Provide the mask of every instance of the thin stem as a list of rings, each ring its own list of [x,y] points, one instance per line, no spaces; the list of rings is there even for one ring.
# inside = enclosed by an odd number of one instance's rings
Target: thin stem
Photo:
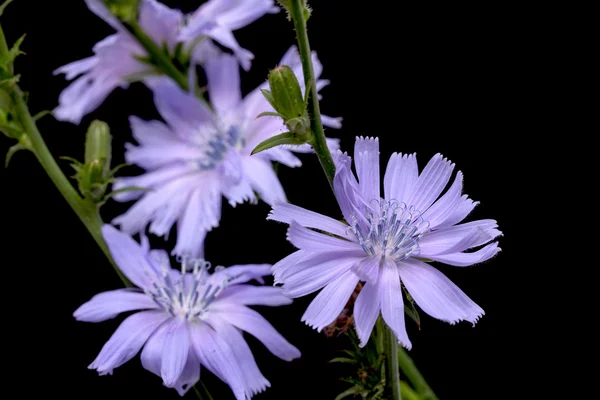
[[[384,332],[384,339],[386,362],[386,369],[385,367],[386,375],[386,391],[390,399],[397,400],[401,400],[400,378],[398,364],[398,341],[393,331],[386,324]]]
[[[12,90],[11,96],[15,106],[15,110],[24,129],[32,144],[32,151],[48,175],[62,195],[80,219],[110,262],[120,278],[126,286],[131,286],[131,284],[118,268],[111,256],[107,246],[102,236],[101,229],[103,223],[98,212],[96,205],[81,198],[81,197],[73,187],[63,173],[48,149],[29,111],[24,99],[23,93],[16,84]]]
[[[164,73],[173,79],[180,87],[186,91],[189,91],[189,84],[186,76],[173,64],[171,60],[144,31],[136,21],[128,21],[127,24],[131,32],[148,53],[152,59],[161,70]]]
[[[333,181],[335,173],[335,165],[327,144],[321,117],[318,99],[318,92],[311,55],[311,51],[308,37],[306,24],[304,0],[291,0],[291,6],[290,13],[293,20],[297,36],[299,52],[303,68],[305,87],[310,87],[310,93],[308,107],[311,120],[311,129],[313,134],[312,145],[330,184],[333,188]]]
[[[403,348],[398,348],[398,360],[399,366],[402,371],[415,388],[418,394],[425,400],[439,400],[416,367],[413,361]]]
[[[196,384],[193,388],[197,396],[200,400],[214,400],[212,396],[211,396],[203,382],[200,381],[200,382]],[[202,390],[201,390],[197,387],[200,385]]]

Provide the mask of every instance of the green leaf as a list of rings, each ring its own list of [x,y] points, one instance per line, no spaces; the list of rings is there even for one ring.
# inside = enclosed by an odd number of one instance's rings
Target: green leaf
[[[251,154],[251,155],[256,154],[262,151],[281,145],[300,145],[306,143],[307,141],[290,132],[286,132],[281,134],[274,136],[262,142],[255,147]]]
[[[15,76],[8,77],[5,79],[1,79],[0,82],[0,88],[6,88],[11,87],[15,85],[19,82],[20,78],[20,75],[13,75]]]
[[[0,6],[0,16],[2,16],[5,9],[13,0],[7,0],[2,4]]]
[[[362,387],[358,385],[352,387],[345,391],[339,394],[334,400],[340,400],[348,397],[352,395],[355,395],[363,391]]]
[[[275,112],[262,112],[255,118],[257,119],[261,117],[269,116],[274,117],[279,117],[284,118],[279,113]]]
[[[23,34],[13,45],[8,54],[8,62],[13,63],[17,56],[21,54],[26,54],[20,50],[20,46],[24,40],[27,34]]]
[[[273,108],[275,108],[275,101],[271,92],[271,91],[265,89],[261,89],[262,94]]]
[[[45,110],[38,113],[33,116],[34,121],[36,121],[36,122],[45,116],[48,115],[52,113],[53,112],[49,110]]]
[[[330,360],[329,363],[343,363],[356,364],[358,361],[354,359],[343,357],[337,357]]]

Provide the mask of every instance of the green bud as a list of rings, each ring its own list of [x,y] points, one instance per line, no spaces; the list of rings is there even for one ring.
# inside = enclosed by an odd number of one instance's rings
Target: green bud
[[[294,73],[289,66],[284,65],[277,67],[270,72],[268,78],[273,102],[272,104],[276,111],[286,120],[294,118],[302,117],[305,112],[305,105],[300,86]]]
[[[86,137],[84,161],[86,165],[94,165],[99,177],[105,176],[110,169],[111,157],[111,142],[112,138],[110,134],[110,128],[104,121],[94,120],[90,125],[87,132]]]
[[[137,14],[138,10],[139,0],[103,0],[103,1],[112,14],[118,18],[124,21],[133,21],[137,20]]]

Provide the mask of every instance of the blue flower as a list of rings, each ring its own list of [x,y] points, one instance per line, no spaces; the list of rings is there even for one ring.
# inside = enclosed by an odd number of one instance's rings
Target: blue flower
[[[277,306],[290,304],[291,300],[282,294],[279,288],[248,285],[248,281],[255,279],[264,284],[262,277],[270,273],[270,265],[243,265],[226,268],[217,267],[212,274],[207,271],[211,265],[201,260],[184,260],[180,271],[171,268],[165,251],[149,250],[147,240],[141,246],[130,237],[106,224],[101,230],[113,258],[120,269],[139,289],[120,289],[98,294],[74,312],[74,316],[78,321],[99,322],[113,318],[122,312],[137,311],[124,320],[88,368],[98,370],[100,375],[112,374],[113,370],[133,358],[142,348],[141,361],[144,368],[161,377],[165,386],[176,389],[182,397],[199,380],[201,364],[230,386],[237,400],[247,400],[271,385],[260,372],[250,349],[242,335],[243,330],[261,341],[275,356],[287,361],[300,357],[300,352],[280,335],[261,315],[247,307],[252,305]]]

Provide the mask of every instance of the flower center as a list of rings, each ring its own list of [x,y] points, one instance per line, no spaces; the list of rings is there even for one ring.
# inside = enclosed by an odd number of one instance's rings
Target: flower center
[[[167,261],[160,262],[161,272],[154,274],[147,274],[150,278],[153,288],[144,290],[158,305],[173,316],[179,316],[189,320],[202,319],[205,315],[209,306],[215,299],[229,284],[233,278],[223,274],[215,274],[225,269],[221,265],[214,268],[215,275],[210,273],[211,264],[204,260],[183,258],[181,262],[181,273],[171,268]]]
[[[196,145],[204,149],[203,156],[195,161],[200,170],[206,170],[213,169],[225,160],[230,149],[239,147],[241,140],[241,130],[236,126],[231,126],[223,131],[217,131],[207,137],[205,136],[200,136],[196,138]]]
[[[366,225],[361,226],[356,217],[352,217],[351,229],[357,238],[364,251],[368,254],[384,258],[388,257],[396,261],[400,261],[419,253],[419,239],[429,230],[429,223],[423,220],[421,213],[412,207],[394,200],[387,201],[383,200],[372,200],[377,204],[373,207],[368,207],[366,215]]]

